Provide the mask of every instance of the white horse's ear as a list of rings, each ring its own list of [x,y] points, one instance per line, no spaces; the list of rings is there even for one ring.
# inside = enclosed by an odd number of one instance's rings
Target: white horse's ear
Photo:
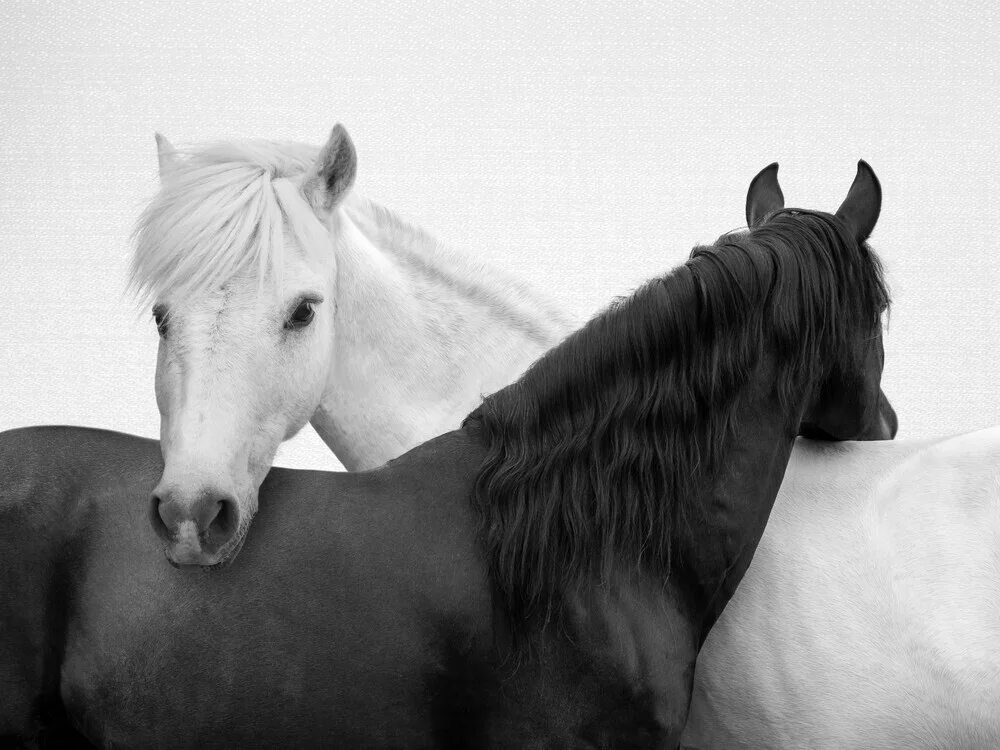
[[[338,123],[334,127],[326,144],[322,149],[309,177],[303,183],[303,192],[310,203],[315,209],[329,211],[343,200],[354,184],[357,168],[357,157],[355,147],[343,124]]]
[[[156,142],[158,155],[159,171],[161,182],[172,168],[176,159],[176,150],[166,137],[157,132],[154,135]]]

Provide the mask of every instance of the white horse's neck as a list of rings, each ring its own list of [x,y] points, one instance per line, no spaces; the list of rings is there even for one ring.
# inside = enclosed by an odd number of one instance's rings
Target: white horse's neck
[[[459,426],[462,419],[488,394],[512,382],[532,362],[572,330],[572,320],[552,302],[523,284],[477,260],[440,246],[417,229],[405,225],[386,210],[352,195],[338,211],[334,237],[338,268],[334,353],[328,386],[311,424],[349,471],[374,468],[437,435]]]

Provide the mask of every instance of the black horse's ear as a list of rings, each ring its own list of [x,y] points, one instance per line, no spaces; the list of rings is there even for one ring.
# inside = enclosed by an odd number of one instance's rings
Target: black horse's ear
[[[857,174],[846,198],[836,214],[846,225],[859,244],[865,241],[870,237],[880,214],[882,196],[880,184],[872,168],[863,160],[859,160]]]
[[[764,217],[773,212],[784,208],[784,197],[777,179],[778,163],[776,162],[766,167],[757,174],[752,181],[749,188],[746,203],[746,214],[747,226],[752,228],[760,224]]]

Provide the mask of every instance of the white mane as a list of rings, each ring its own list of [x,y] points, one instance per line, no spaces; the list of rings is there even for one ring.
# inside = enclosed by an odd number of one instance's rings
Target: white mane
[[[143,304],[169,293],[186,294],[222,284],[240,272],[255,269],[261,285],[266,278],[279,279],[284,259],[283,227],[286,219],[297,240],[310,254],[320,248],[318,232],[326,232],[291,179],[303,176],[315,163],[320,149],[306,144],[263,141],[221,143],[177,153],[168,172],[163,175],[161,190],[139,218],[133,234],[135,249],[130,269],[129,288]]]
[[[128,287],[142,306],[168,295],[183,296],[222,285],[241,272],[254,272],[262,286],[267,278],[279,284],[286,253],[283,231],[285,221],[303,249],[313,257],[330,250],[327,232],[292,179],[299,181],[315,164],[321,149],[302,143],[255,140],[223,143],[178,152],[163,179],[160,191],[140,217],[133,233],[134,246]],[[530,337],[549,342],[548,325],[555,325],[569,331],[573,323],[553,302],[516,276],[504,273],[483,259],[454,251],[389,209],[351,193],[344,205],[372,243],[390,253],[412,280],[454,290],[461,296],[481,301]],[[539,312],[545,324],[539,325]]]
[[[529,338],[551,345],[552,326],[561,329],[564,334],[574,329],[577,323],[546,295],[539,292],[532,284],[484,259],[441,242],[420,227],[408,221],[395,211],[369,199],[352,194],[345,203],[349,215],[372,243],[391,252],[397,266],[415,284],[428,284],[433,288],[454,290],[459,297],[476,300],[491,309],[509,324],[521,330]]]

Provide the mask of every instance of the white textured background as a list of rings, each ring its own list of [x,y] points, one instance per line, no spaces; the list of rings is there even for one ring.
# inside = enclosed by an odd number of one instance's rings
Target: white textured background
[[[1000,243],[996,234],[1000,209],[1000,4],[915,1],[858,5],[825,2],[712,4],[707,2],[507,3],[349,2],[281,2],[238,5],[186,2],[51,2],[3,0],[0,39],[0,429],[39,423],[84,423],[156,437],[159,423],[152,392],[156,337],[151,321],[137,321],[122,293],[131,223],[156,186],[155,129],[177,142],[232,137],[290,138],[320,143],[336,120],[346,124],[360,152],[358,187],[452,244],[521,270],[582,316],[684,259],[690,248],[742,224],[746,187],[756,171],[777,159],[788,205],[834,210],[847,192],[859,157],[870,161],[882,181],[885,203],[873,243],[885,259],[895,299],[883,385],[901,416],[901,438],[951,433],[1000,423]],[[278,463],[296,466],[337,466],[309,429],[282,450]]]

